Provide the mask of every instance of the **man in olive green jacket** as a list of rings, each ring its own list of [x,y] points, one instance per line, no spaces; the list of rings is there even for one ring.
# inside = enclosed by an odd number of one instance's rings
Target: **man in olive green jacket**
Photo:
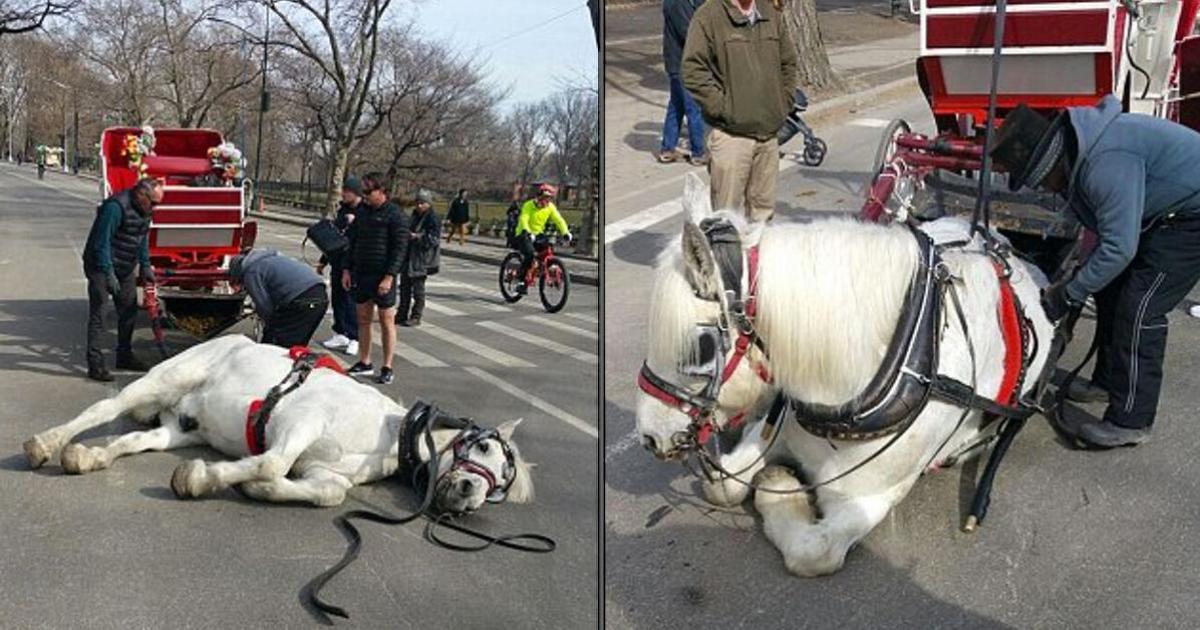
[[[689,29],[682,60],[682,82],[699,104],[705,119],[711,128],[708,144],[711,157],[709,165],[713,207],[717,209],[743,209],[750,220],[765,221],[773,216],[779,156],[776,135],[792,105],[792,94],[797,82],[797,56],[779,9],[769,0],[709,0],[695,12]]]

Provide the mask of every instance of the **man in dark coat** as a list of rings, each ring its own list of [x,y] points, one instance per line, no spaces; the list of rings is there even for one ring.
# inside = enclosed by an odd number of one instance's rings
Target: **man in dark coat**
[[[134,271],[136,267],[145,282],[154,282],[154,277],[149,256],[149,236],[152,208],[163,199],[163,187],[159,181],[147,178],[139,181],[131,188],[106,199],[98,208],[82,256],[83,268],[87,281],[89,308],[87,335],[87,353],[88,377],[98,381],[112,381],[113,377],[106,369],[100,339],[104,329],[103,308],[106,296],[111,296],[118,315],[116,368],[144,372],[147,368],[133,355],[131,344],[137,309]]]
[[[334,322],[332,328],[334,335],[328,340],[321,343],[328,349],[341,350],[350,355],[358,355],[358,328],[355,302],[351,292],[342,287],[341,278],[345,268],[344,258],[348,253],[344,251],[331,258],[322,254],[317,267],[317,273],[323,275],[325,265],[329,264],[331,268],[331,298]],[[343,185],[342,196],[334,221],[335,227],[345,235],[362,203],[363,190],[361,182],[356,177],[347,177]]]
[[[705,151],[704,138],[705,129],[700,108],[692,96],[684,87],[681,77],[681,63],[683,50],[692,16],[704,0],[662,0],[663,23],[663,60],[669,83],[669,96],[663,128],[661,147],[656,157],[660,162],[669,163],[677,161],[683,157],[677,148],[682,125],[686,116],[689,135],[690,162],[695,165],[706,165],[709,159]]]
[[[380,173],[371,173],[362,178],[365,201],[347,233],[350,243],[341,280],[345,289],[353,290],[357,308],[359,340],[359,361],[347,371],[352,375],[374,374],[374,368],[370,361],[371,343],[371,324],[377,309],[381,330],[381,341],[383,348],[383,363],[376,381],[385,385],[394,381],[392,366],[396,336],[395,320],[397,296],[396,278],[406,258],[410,237],[407,218],[396,204],[390,200],[390,188]]]
[[[451,226],[451,229],[447,235],[447,243],[449,243],[454,235],[458,234],[460,245],[465,245],[466,227],[470,220],[470,212],[466,189],[460,189],[456,198],[451,202],[448,213],[447,219]]]
[[[1200,134],[1179,124],[1140,114],[1122,113],[1122,103],[1110,94],[1094,107],[1072,107],[1050,120],[1022,105],[1007,115],[990,152],[998,164],[1010,173],[1010,188],[1042,187],[1062,195],[1081,223],[1099,236],[1099,245],[1075,275],[1045,289],[1041,300],[1049,319],[1057,321],[1092,295],[1096,296],[1099,352],[1092,381],[1069,391],[1074,400],[1107,400],[1108,406],[1103,418],[1077,422],[1059,418],[1060,428],[1090,446],[1101,448],[1137,444],[1148,438],[1158,407],[1168,326],[1167,313],[1174,309],[1200,280]]]
[[[305,264],[270,249],[263,249],[232,257],[229,266],[230,277],[235,287],[244,287],[253,302],[255,311],[264,322],[261,342],[287,348],[307,345],[320,324],[329,305],[323,278]]]
[[[420,325],[425,305],[425,283],[427,275],[436,274],[440,263],[439,253],[440,239],[440,222],[432,207],[433,198],[431,192],[421,188],[417,193],[415,206],[410,221],[410,241],[406,260],[401,272],[400,283],[399,310],[396,316],[396,324],[413,327]]]

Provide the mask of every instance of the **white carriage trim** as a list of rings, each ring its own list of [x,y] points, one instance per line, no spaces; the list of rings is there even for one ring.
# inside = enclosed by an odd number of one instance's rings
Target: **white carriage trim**
[[[158,229],[178,229],[182,228],[195,229],[218,229],[239,228],[243,225],[239,223],[168,223],[164,224],[155,222],[151,226]]]
[[[1030,55],[1005,56],[1000,68],[998,94],[1045,94],[1049,95],[1076,94],[1086,95],[1096,93],[1095,59],[1091,54],[1081,53],[1060,56],[1055,61],[1055,73],[1044,72],[1044,58]],[[951,95],[988,93],[991,81],[991,61],[990,57],[947,57],[940,60],[943,77],[947,93]]]
[[[155,212],[178,210],[194,210],[207,211],[211,210],[232,211],[241,211],[242,207],[238,205],[194,205],[172,204],[159,204],[154,207]]]
[[[1086,11],[1109,10],[1114,8],[1114,4],[1108,0],[1102,0],[1094,2],[1074,3],[1063,2],[1025,5],[1008,5],[1005,14],[1035,13],[1055,11]],[[996,13],[995,5],[981,5],[980,6],[923,8],[923,14],[933,17],[951,15],[971,15]]]

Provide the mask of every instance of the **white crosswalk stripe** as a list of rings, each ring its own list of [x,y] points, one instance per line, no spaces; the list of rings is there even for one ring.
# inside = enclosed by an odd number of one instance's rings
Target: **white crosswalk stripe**
[[[560,321],[553,316],[543,315],[530,315],[523,318],[542,325],[573,334],[595,340],[598,340],[598,334],[595,332],[578,328],[567,323]]]
[[[595,316],[582,313],[577,313],[570,312],[566,313],[563,313],[565,316],[588,322],[593,324],[598,323],[598,318]]]
[[[429,310],[449,316],[456,317],[465,315],[465,313],[453,308],[434,301],[427,301],[425,307]]]
[[[591,364],[599,364],[597,355],[568,346],[491,321],[479,321],[477,325],[506,335],[526,343],[532,344],[563,355]]]
[[[431,280],[427,281],[427,287],[462,290],[496,299],[500,299],[499,288],[492,290],[484,289],[471,284],[445,279],[439,279],[435,281]],[[471,303],[492,311],[499,312],[508,312],[512,309],[505,305],[481,300],[477,300]]]
[[[536,367],[535,365],[518,357],[499,351],[473,340],[437,326],[423,322],[417,330],[424,331],[435,336],[440,340],[451,344],[473,353],[483,358],[507,367]]]
[[[479,368],[467,366],[466,371],[513,396],[527,402],[534,407],[556,418],[594,438],[598,438],[598,430],[587,422],[561,409],[538,397],[524,391],[520,388],[505,381]]]
[[[401,359],[420,367],[436,368],[441,367],[449,367],[446,363],[403,342],[397,340],[395,350],[395,356]]]

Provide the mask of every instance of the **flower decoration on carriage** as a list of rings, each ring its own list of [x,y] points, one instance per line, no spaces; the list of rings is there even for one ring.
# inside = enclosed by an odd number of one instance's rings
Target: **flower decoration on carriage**
[[[153,154],[156,141],[153,128],[147,125],[142,127],[140,134],[126,134],[121,154],[129,158],[129,166],[141,176],[146,175],[147,167],[144,162],[145,156]]]
[[[232,184],[233,180],[244,178],[244,171],[245,161],[241,151],[231,143],[227,141],[209,149],[207,153],[214,169],[218,171],[226,182]]]

